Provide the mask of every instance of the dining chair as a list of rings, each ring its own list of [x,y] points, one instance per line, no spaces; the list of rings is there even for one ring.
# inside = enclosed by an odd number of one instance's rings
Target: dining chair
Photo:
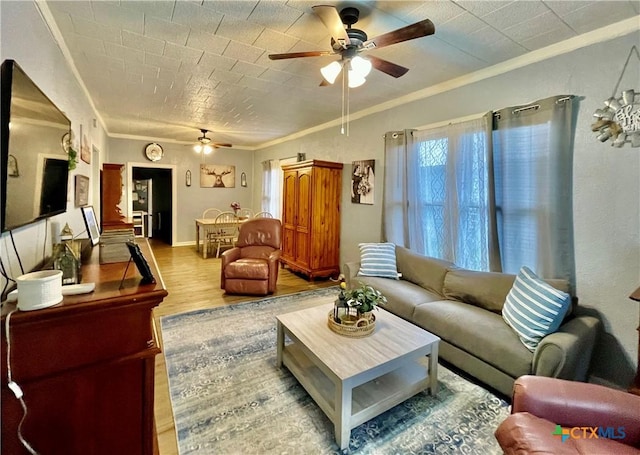
[[[253,217],[253,213],[251,209],[240,209],[238,212],[238,217],[241,218],[246,219],[251,218]]]
[[[238,235],[239,223],[235,213],[230,211],[222,212],[215,217],[215,228],[212,233],[212,244],[217,244],[216,257],[219,257],[220,250],[223,245],[233,247]]]
[[[215,229],[210,228],[205,231],[205,240],[204,238],[205,246],[209,252],[209,248],[214,244]],[[204,210],[202,217],[204,219],[209,219],[216,218],[222,211],[216,208],[209,208]]]
[[[203,219],[210,218],[214,218],[219,215],[222,211],[220,209],[214,208],[209,208],[203,211],[202,217]]]
[[[254,218],[274,218],[272,214],[270,212],[266,211],[262,211],[257,213],[254,215]]]

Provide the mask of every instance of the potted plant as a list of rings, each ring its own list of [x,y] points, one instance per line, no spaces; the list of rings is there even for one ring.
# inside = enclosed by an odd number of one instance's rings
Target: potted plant
[[[386,297],[378,290],[369,285],[366,285],[361,283],[360,286],[347,290],[343,291],[347,306],[356,310],[360,314],[364,314],[370,312],[379,305],[384,305],[387,301]]]

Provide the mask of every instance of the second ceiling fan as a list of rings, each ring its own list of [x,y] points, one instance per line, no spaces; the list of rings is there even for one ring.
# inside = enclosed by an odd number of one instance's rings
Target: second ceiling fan
[[[344,66],[348,69],[349,86],[353,88],[364,84],[366,76],[372,67],[396,78],[400,77],[407,73],[410,69],[372,55],[367,55],[366,60],[358,55],[363,52],[422,37],[432,35],[435,31],[435,26],[428,18],[424,20],[378,36],[370,39],[364,31],[350,27],[359,20],[359,9],[352,7],[343,8],[339,13],[334,6],[326,5],[312,6],[314,12],[331,33],[331,51],[315,51],[274,54],[270,54],[269,58],[273,60],[334,55],[341,55],[340,61],[335,61],[321,69],[322,75],[328,83],[333,83]],[[322,85],[328,85],[323,81]]]
[[[200,129],[202,136],[198,137],[198,141],[199,143],[194,146],[194,150],[198,153],[209,154],[217,147],[232,147],[232,144],[228,143],[224,143],[212,142],[211,138],[207,137],[206,134],[211,131],[204,129]]]

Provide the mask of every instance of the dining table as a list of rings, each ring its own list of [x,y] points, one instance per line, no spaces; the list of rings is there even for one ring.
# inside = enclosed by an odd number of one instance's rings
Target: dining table
[[[248,220],[248,217],[238,217],[235,221],[227,222],[216,222],[216,218],[199,218],[195,219],[196,239],[196,251],[200,252],[200,233],[202,229],[202,242],[203,258],[207,259],[208,247],[205,240],[208,238],[208,233],[217,229],[221,229],[237,227],[239,229],[240,224]]]

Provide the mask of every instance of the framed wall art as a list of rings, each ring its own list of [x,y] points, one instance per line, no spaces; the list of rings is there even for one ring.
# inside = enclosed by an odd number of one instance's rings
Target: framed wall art
[[[75,175],[75,206],[80,207],[84,206],[88,204],[89,184],[90,180],[89,177],[81,175]]]
[[[81,160],[88,164],[92,163],[91,162],[91,148],[86,133],[83,133],[82,126],[80,124],[80,156]]]
[[[200,187],[207,188],[231,188],[235,187],[235,166],[231,165],[201,164],[200,167]]]
[[[361,160],[352,162],[351,191],[351,202],[361,204],[374,204],[375,165],[375,160]]]

